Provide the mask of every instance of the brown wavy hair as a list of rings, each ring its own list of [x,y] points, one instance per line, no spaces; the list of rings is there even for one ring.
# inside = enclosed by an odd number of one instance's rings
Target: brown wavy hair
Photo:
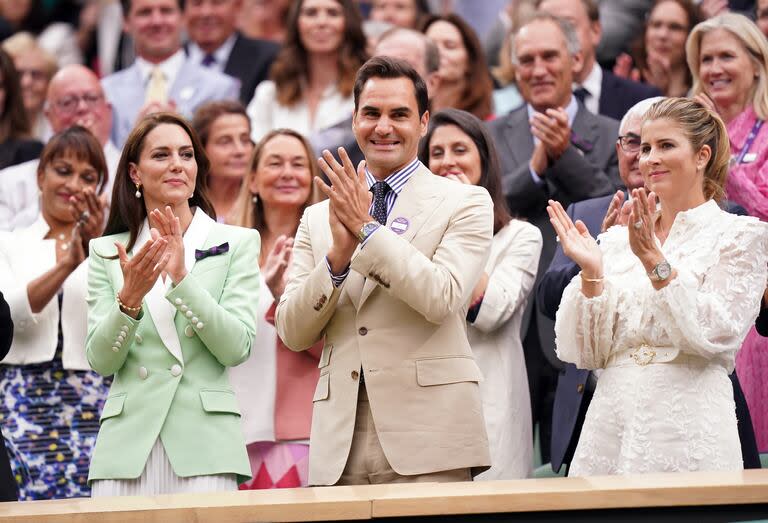
[[[711,148],[711,156],[704,170],[703,191],[706,199],[713,199],[719,203],[725,196],[725,188],[731,154],[729,138],[725,125],[719,116],[698,102],[687,98],[666,98],[653,104],[644,115],[644,122],[661,119],[666,119],[680,126],[690,143],[693,150],[698,152],[705,144]]]
[[[276,85],[277,101],[284,106],[293,106],[301,100],[307,79],[308,63],[308,54],[302,43],[298,28],[298,20],[304,0],[296,0],[289,13],[284,44],[270,69],[270,78]],[[336,0],[343,10],[345,22],[344,37],[340,47],[337,51],[338,59],[338,88],[343,97],[347,97],[351,95],[357,70],[369,58],[366,51],[367,41],[362,29],[362,18],[356,3],[352,0]]]
[[[438,21],[444,21],[456,27],[461,34],[462,42],[467,53],[467,71],[465,77],[464,88],[455,108],[467,111],[484,120],[492,114],[492,103],[493,83],[489,70],[482,45],[476,33],[464,19],[453,13],[443,15],[431,15],[427,17],[421,27],[421,32],[425,33],[432,24]]]
[[[196,206],[215,221],[216,215],[214,208],[207,195],[207,180],[210,164],[198,135],[185,119],[174,113],[161,112],[146,116],[135,126],[124,145],[116,173],[113,189],[109,216],[103,235],[107,236],[128,231],[130,236],[125,251],[130,251],[134,246],[140,229],[147,215],[143,198],[136,198],[135,193],[136,189],[129,174],[130,163],[138,164],[148,134],[157,127],[164,124],[176,125],[182,128],[190,138],[198,169],[194,191],[189,201],[189,206]]]

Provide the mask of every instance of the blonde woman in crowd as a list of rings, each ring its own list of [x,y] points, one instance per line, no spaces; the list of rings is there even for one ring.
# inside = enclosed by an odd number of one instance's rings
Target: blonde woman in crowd
[[[308,446],[312,413],[312,398],[319,374],[318,365],[322,343],[305,352],[294,352],[285,347],[277,335],[274,325],[275,306],[285,288],[288,266],[291,260],[293,239],[305,207],[320,199],[312,180],[320,173],[311,148],[305,137],[292,130],[278,129],[268,133],[257,146],[238,200],[234,224],[255,229],[261,234],[263,250],[258,262],[262,276],[257,317],[257,333],[250,358],[242,365],[230,370],[230,376],[243,413],[243,424],[253,479],[241,487],[252,489],[306,486],[308,477]]]
[[[726,189],[728,199],[744,207],[750,215],[768,222],[768,126],[763,125],[768,115],[768,44],[757,26],[743,15],[726,13],[700,23],[694,28],[687,42],[688,61],[694,78],[693,90],[696,99],[718,113],[726,124],[730,141],[731,162]],[[736,358],[736,369],[748,403],[759,451],[768,452],[768,371],[768,341],[752,328]]]
[[[601,235],[599,246],[581,221],[573,223],[558,202],[550,202],[549,215],[565,253],[582,268],[564,291],[556,322],[557,356],[584,369],[603,369],[588,410],[568,475],[577,476],[708,470],[738,470],[743,468],[732,386],[728,376],[733,369],[735,356],[758,312],[768,270],[768,226],[756,218],[731,215],[719,208],[731,155],[726,128],[720,117],[698,102],[674,97],[656,103],[647,111],[641,132],[640,169],[650,196],[642,188],[632,190],[632,207],[628,226],[614,226]],[[656,212],[657,198],[662,210]]]

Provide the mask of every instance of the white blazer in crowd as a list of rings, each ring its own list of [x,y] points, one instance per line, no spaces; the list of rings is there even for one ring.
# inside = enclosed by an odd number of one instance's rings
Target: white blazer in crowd
[[[33,313],[29,303],[27,287],[30,282],[49,270],[56,264],[56,239],[43,239],[49,230],[49,226],[40,213],[37,219],[31,226],[11,232],[0,231],[0,288],[9,305],[14,327],[13,342],[9,353],[3,360],[2,364],[27,364],[47,362],[54,358],[58,342],[58,328],[60,312],[57,295],[38,313]],[[90,370],[85,353],[85,341],[87,329],[87,309],[85,305],[87,292],[87,262],[81,264],[65,281],[62,287],[63,292],[62,315],[63,352],[62,357],[64,368],[75,370]]]
[[[531,409],[527,375],[520,334],[522,318],[535,280],[542,246],[542,237],[538,228],[527,222],[513,219],[493,237],[490,254],[485,270],[489,278],[482,304],[474,323],[469,323],[468,338],[475,358],[485,379],[479,384],[491,455],[491,468],[477,476],[475,480],[514,479],[529,477],[532,471],[533,448]]]

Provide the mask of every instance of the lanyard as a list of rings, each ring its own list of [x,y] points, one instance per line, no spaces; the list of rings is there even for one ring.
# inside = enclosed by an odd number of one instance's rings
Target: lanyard
[[[758,119],[753,126],[747,138],[745,143],[738,156],[736,160],[737,165],[742,163],[746,155],[749,151],[753,143],[763,124],[763,120]]]

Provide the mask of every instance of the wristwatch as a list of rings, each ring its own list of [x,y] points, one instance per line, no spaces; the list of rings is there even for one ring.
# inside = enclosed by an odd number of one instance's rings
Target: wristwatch
[[[381,226],[380,222],[374,221],[371,221],[364,223],[358,233],[358,238],[360,242],[364,242],[371,234]]]
[[[670,277],[672,273],[672,269],[670,263],[666,260],[664,260],[659,263],[655,265],[651,271],[647,273],[651,280],[657,282],[662,282],[666,280]]]

